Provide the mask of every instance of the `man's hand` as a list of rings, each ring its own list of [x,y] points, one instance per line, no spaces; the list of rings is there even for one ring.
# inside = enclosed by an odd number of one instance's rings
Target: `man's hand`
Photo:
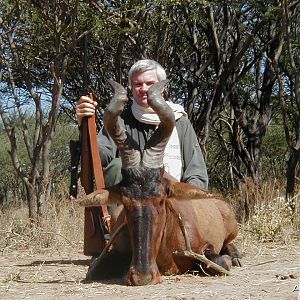
[[[92,116],[95,114],[95,110],[97,105],[97,102],[92,100],[90,97],[86,96],[81,96],[79,100],[76,105],[76,116],[78,125],[81,126],[82,120],[83,117],[87,117]]]

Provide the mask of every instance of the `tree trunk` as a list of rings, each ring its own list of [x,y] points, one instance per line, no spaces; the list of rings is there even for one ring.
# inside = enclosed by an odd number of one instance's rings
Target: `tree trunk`
[[[293,149],[293,151],[290,151],[290,156],[287,163],[286,182],[286,197],[289,198],[293,198],[295,191],[296,171],[299,166],[300,156],[300,149],[298,146],[298,149]],[[295,199],[291,202],[291,207],[294,212],[295,209]]]
[[[36,197],[35,195],[34,186],[33,185],[29,183],[25,183],[26,193],[28,208],[29,215],[29,219],[30,223],[32,223],[36,222],[37,217],[36,212],[36,200],[35,202]]]

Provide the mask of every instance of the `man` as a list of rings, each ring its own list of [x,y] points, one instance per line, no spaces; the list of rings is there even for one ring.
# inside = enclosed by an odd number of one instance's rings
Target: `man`
[[[182,106],[168,101],[167,102],[173,110],[176,121],[176,125],[166,147],[164,157],[164,167],[167,172],[177,180],[193,184],[206,189],[208,186],[208,178],[207,171],[203,156],[193,128]],[[156,128],[160,121],[156,113],[148,106],[147,99],[147,92],[150,86],[159,81],[166,79],[166,73],[160,64],[152,60],[140,60],[133,65],[129,72],[129,87],[132,93],[133,101],[123,112],[121,116],[122,125],[138,144],[141,150],[144,148],[146,143]],[[99,147],[105,182],[105,186],[109,187],[118,183],[122,180],[121,169],[121,160],[118,156],[117,147],[104,128],[98,134]],[[97,103],[87,96],[82,96],[79,100],[76,107],[76,113],[78,125],[81,126],[82,118],[92,116],[95,112]],[[94,243],[87,234],[90,232],[94,235],[101,235],[101,231],[96,228],[98,225],[86,215],[85,222],[85,254],[95,257],[101,253],[95,253]],[[118,214],[114,207],[109,207],[110,213]]]
[[[187,182],[203,188],[208,188],[208,178],[207,171],[203,156],[193,128],[182,106],[166,101],[174,111],[176,121],[176,125],[165,150],[164,161],[165,170],[179,181]],[[147,99],[147,90],[156,82],[166,79],[166,72],[160,64],[152,60],[140,60],[133,65],[129,72],[129,87],[132,93],[133,99],[132,105],[128,106],[121,115],[125,128],[128,132],[139,145],[142,150],[147,141],[152,134],[159,123],[159,119],[155,112],[148,106]],[[121,181],[121,161],[118,157],[117,149],[114,143],[104,128],[100,132],[98,136],[100,147],[100,152],[106,186],[111,186]],[[78,102],[76,108],[76,114],[79,127],[83,117],[92,116],[95,112],[97,103],[86,96],[82,96]]]

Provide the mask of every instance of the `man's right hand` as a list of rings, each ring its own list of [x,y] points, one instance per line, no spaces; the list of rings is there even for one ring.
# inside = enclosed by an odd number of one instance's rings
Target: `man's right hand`
[[[81,126],[82,120],[83,117],[87,117],[92,116],[95,114],[95,110],[97,105],[97,102],[92,100],[90,97],[86,96],[81,96],[79,100],[76,105],[76,117],[78,125],[79,126]]]

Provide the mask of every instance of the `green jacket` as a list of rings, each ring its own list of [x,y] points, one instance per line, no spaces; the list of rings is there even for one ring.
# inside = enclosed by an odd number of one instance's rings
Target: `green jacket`
[[[181,181],[190,183],[203,188],[208,188],[208,177],[207,170],[203,156],[194,130],[188,118],[183,116],[176,121],[176,127],[178,134],[181,148],[182,160],[182,164],[183,168]],[[142,123],[135,119],[131,111],[130,106],[123,111],[120,120],[127,131],[139,145],[140,149],[144,149],[145,145],[147,141],[155,130],[155,125],[151,125]],[[118,151],[116,146],[104,127],[98,134],[98,139],[102,164],[104,168],[116,157],[118,157]]]

